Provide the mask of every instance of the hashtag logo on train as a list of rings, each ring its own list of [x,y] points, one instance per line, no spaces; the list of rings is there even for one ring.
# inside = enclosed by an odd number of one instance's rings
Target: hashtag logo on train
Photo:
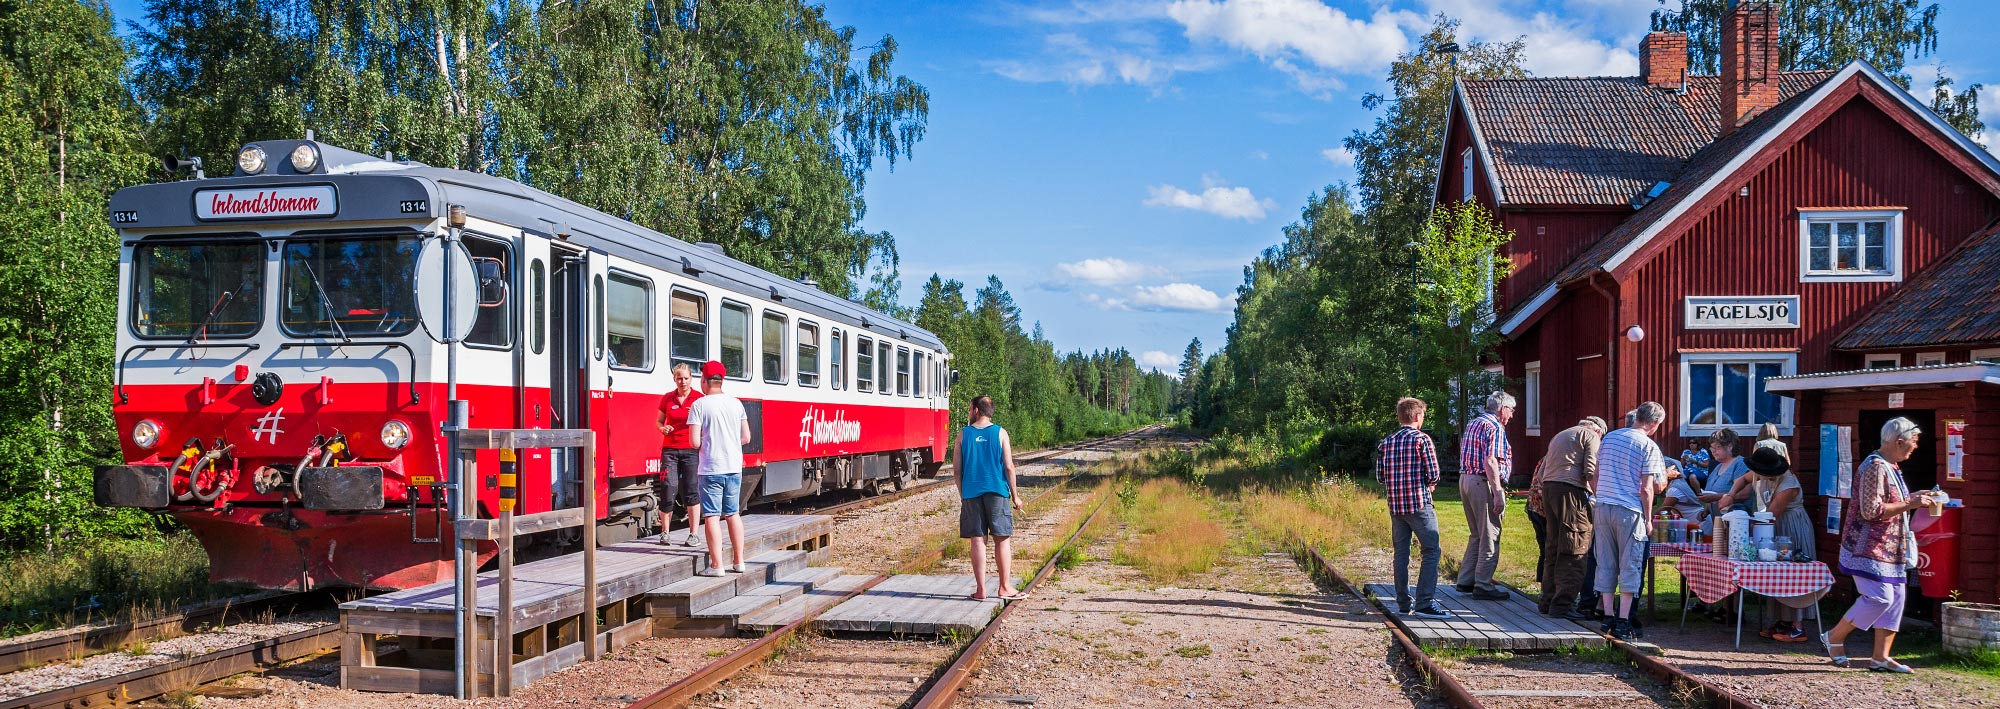
[[[831,419],[824,418],[817,408],[809,408],[802,420],[802,427],[799,435],[800,449],[804,450],[815,444],[849,443],[859,441],[861,437],[860,422],[845,420],[845,411],[837,411]]]
[[[279,427],[283,421],[282,408],[269,412],[258,419],[257,424],[253,429],[253,441],[262,441],[262,437],[268,434],[270,438],[270,443],[275,443],[277,438],[284,431]]]

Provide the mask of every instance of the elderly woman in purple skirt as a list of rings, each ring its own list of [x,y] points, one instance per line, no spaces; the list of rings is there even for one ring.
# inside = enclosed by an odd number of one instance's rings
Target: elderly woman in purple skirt
[[[1928,490],[1911,494],[1897,465],[1910,457],[1917,447],[1920,430],[1911,420],[1900,417],[1888,421],[1881,430],[1881,448],[1864,460],[1854,478],[1852,507],[1843,525],[1839,562],[1841,571],[1853,577],[1859,597],[1835,627],[1820,637],[1834,665],[1848,667],[1844,644],[1849,634],[1858,629],[1875,631],[1870,671],[1910,674],[1913,670],[1889,657],[1904,609],[1907,593],[1906,570],[1916,564],[1916,546],[1909,520],[1910,511],[1929,505],[1933,496]]]

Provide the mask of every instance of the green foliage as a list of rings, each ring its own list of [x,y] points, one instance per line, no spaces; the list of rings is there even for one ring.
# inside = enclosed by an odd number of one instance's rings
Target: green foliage
[[[963,417],[973,396],[992,396],[998,420],[1007,427],[1014,445],[1020,450],[1108,434],[1166,417],[1173,393],[1173,380],[1166,374],[1141,371],[1132,355],[1124,349],[1058,354],[1037,325],[1024,333],[1019,309],[999,278],[989,276],[985,286],[976,291],[972,305],[966,303],[963,283],[934,275],[925,283],[913,322],[939,335],[950,349],[960,378],[951,390],[951,410]]]
[[[151,540],[100,539],[80,548],[51,551],[31,551],[0,557],[0,638],[83,621],[172,607],[225,595],[235,590],[207,584],[207,557],[199,543],[191,536],[183,534]]]
[[[100,532],[137,532],[151,526],[146,515],[129,511],[107,512],[90,505],[91,465],[114,455],[117,442],[106,393],[111,385],[116,295],[117,236],[105,218],[107,197],[114,189],[143,179],[147,158],[140,139],[139,114],[125,86],[127,56],[103,4],[59,1],[0,3],[0,242],[8,245],[0,251],[0,548],[53,547],[60,541]]]
[[[1905,70],[1907,62],[1936,53],[1940,5],[1913,0],[1785,0],[1777,4],[1779,57],[1783,70],[1837,69],[1859,58],[1882,71],[1907,90],[1912,80]],[[1734,3],[1729,0],[1673,0],[1659,0],[1662,7],[1652,13],[1653,30],[1688,33],[1691,72],[1714,75],[1720,68],[1722,18]],[[1975,139],[1984,126],[1979,120],[1978,84],[1957,95],[1950,92],[1951,81],[1941,68],[1934,88],[1933,109],[1959,130]]]
[[[1071,545],[1066,545],[1059,550],[1055,559],[1055,564],[1058,569],[1065,570],[1071,570],[1090,560],[1088,556],[1079,546]]]

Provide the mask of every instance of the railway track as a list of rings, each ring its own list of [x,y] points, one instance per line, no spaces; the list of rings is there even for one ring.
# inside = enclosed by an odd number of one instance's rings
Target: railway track
[[[823,506],[796,508],[797,513],[839,516],[882,505],[925,492],[953,483],[953,477],[935,477],[896,491]],[[1016,465],[1044,461],[1064,454],[1112,444],[1150,432],[1159,427],[1150,426],[1114,435],[1050,448],[1015,456]]]
[[[1495,709],[1506,706],[1545,706],[1560,701],[1552,690],[1480,689],[1482,677],[1457,675],[1437,662],[1413,639],[1392,622],[1389,609],[1378,600],[1363,593],[1313,546],[1301,544],[1309,568],[1373,609],[1419,674],[1427,679],[1443,700],[1460,709]],[[1569,701],[1600,700],[1620,706],[1640,706],[1651,704],[1664,707],[1707,706],[1719,709],[1753,709],[1758,706],[1661,658],[1649,654],[1637,646],[1607,636],[1607,642],[1624,660],[1664,688],[1663,692],[1649,693],[1636,688],[1604,690],[1568,689],[1559,693]],[[1609,682],[1630,685],[1630,681],[1609,671],[1601,678]],[[1579,676],[1573,670],[1564,676]]]
[[[691,705],[697,697],[769,658],[789,639],[812,623],[817,614],[810,614],[704,667],[687,677],[629,705],[626,709],[676,709]],[[950,689],[939,696],[952,697],[981,659],[990,634],[1007,618],[1015,604],[1007,604],[989,625],[963,649],[957,659],[928,688],[933,689],[948,681]],[[840,603],[862,594],[897,573],[914,573],[943,560],[947,545],[941,545],[906,563],[893,573],[877,575],[843,596]],[[1144,436],[1156,430],[1159,426],[1148,426],[1131,432],[1016,457],[1017,463],[1026,458],[1044,460],[1066,453]],[[1048,495],[1055,494],[1083,475],[1081,471],[1040,490],[1023,505],[1032,505]],[[1053,572],[1058,555],[1052,555],[1024,590],[1031,591]],[[1103,507],[1102,503],[1073,531],[1066,543],[1071,545]],[[930,695],[927,691],[919,701]]]

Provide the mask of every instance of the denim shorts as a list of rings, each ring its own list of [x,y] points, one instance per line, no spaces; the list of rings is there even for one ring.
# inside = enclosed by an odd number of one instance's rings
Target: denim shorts
[[[731,516],[739,514],[742,478],[742,473],[723,475],[701,475],[701,500],[702,514],[706,516]]]

